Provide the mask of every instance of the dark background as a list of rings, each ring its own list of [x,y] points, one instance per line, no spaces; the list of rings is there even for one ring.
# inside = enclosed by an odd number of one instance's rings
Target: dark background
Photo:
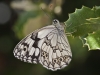
[[[78,37],[74,38],[70,37],[68,37],[70,45],[72,50],[73,56],[72,60],[68,67],[63,68],[65,69],[59,70],[54,72],[46,69],[40,64],[31,64],[23,62],[15,58],[13,54],[13,50],[16,45],[21,39],[16,36],[17,32],[14,32],[14,28],[13,28],[17,21],[19,17],[19,13],[17,12],[21,12],[24,10],[14,9],[11,6],[11,2],[14,0],[1,0],[0,3],[0,75],[100,75],[100,52],[99,50],[89,51],[88,50],[87,46],[83,47],[81,40],[78,39]],[[54,17],[58,19],[59,21],[63,22],[67,20],[68,18],[68,14],[74,12],[76,8],[80,9],[83,5],[92,8],[94,6],[100,6],[100,0],[65,0],[61,6],[62,10],[62,13],[60,15],[54,14]],[[49,4],[50,0],[42,0],[43,3]],[[33,0],[33,2],[36,2],[36,0]],[[37,2],[36,4],[38,4]]]

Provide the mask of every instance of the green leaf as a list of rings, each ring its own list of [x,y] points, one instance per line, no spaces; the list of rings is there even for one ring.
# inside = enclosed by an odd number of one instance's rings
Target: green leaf
[[[74,35],[77,34],[75,35],[83,36],[85,34],[97,31],[98,30],[100,30],[100,17],[96,18],[85,19],[89,22],[79,25],[81,26],[79,26],[77,28],[77,32],[74,33]]]
[[[70,14],[69,13],[69,18],[65,23],[66,27],[66,31],[71,32],[73,32],[73,34],[71,35],[76,36],[82,36],[88,34],[90,32],[98,31],[97,30],[97,28],[100,27],[99,23],[100,21],[99,21],[96,23],[91,22],[88,20],[92,20],[94,17],[94,19],[100,17],[100,7],[96,6],[91,9],[87,7],[84,6],[80,9],[76,9],[74,13]]]
[[[93,18],[87,19],[88,22],[92,24],[92,23],[95,24],[100,24],[100,17],[96,17],[98,18]]]
[[[80,9],[76,9],[74,13],[70,14],[69,13],[69,18],[65,23],[66,27],[66,31],[70,32],[68,33],[73,32],[72,35],[73,36],[75,37],[80,36],[83,43],[83,45],[87,45],[90,51],[91,50],[95,50],[100,49],[100,6],[96,6],[91,9],[87,7],[84,6]],[[85,37],[85,41],[84,39]]]
[[[90,34],[89,35],[89,36],[85,38],[86,42],[85,45],[87,45],[90,51],[91,50],[95,50],[99,49],[100,51],[100,30],[94,33]]]

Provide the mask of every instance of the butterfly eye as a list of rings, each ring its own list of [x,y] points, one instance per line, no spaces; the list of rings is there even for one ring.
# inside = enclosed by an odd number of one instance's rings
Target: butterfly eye
[[[56,19],[54,19],[53,22],[53,24],[56,24],[60,22]]]

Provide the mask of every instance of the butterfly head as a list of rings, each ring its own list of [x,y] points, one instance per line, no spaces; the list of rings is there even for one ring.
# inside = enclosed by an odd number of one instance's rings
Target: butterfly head
[[[64,30],[64,28],[57,19],[54,19],[52,25],[54,25],[57,29],[62,30]]]
[[[56,19],[54,19],[52,24],[55,25],[59,25],[60,24],[58,20]]]

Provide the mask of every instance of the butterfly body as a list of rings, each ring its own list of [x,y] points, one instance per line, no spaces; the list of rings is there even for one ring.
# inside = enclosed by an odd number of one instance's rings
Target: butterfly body
[[[25,62],[32,63],[40,63],[45,67],[48,69],[50,69],[54,71],[58,70],[56,69],[61,69],[68,65],[70,62],[72,58],[72,55],[69,43],[68,42],[67,38],[64,32],[64,27],[61,25],[60,25],[59,21],[55,19],[55,21],[54,19],[52,25],[46,26],[40,29],[33,32],[20,41],[16,46],[13,53],[14,53],[14,56],[19,59]]]

